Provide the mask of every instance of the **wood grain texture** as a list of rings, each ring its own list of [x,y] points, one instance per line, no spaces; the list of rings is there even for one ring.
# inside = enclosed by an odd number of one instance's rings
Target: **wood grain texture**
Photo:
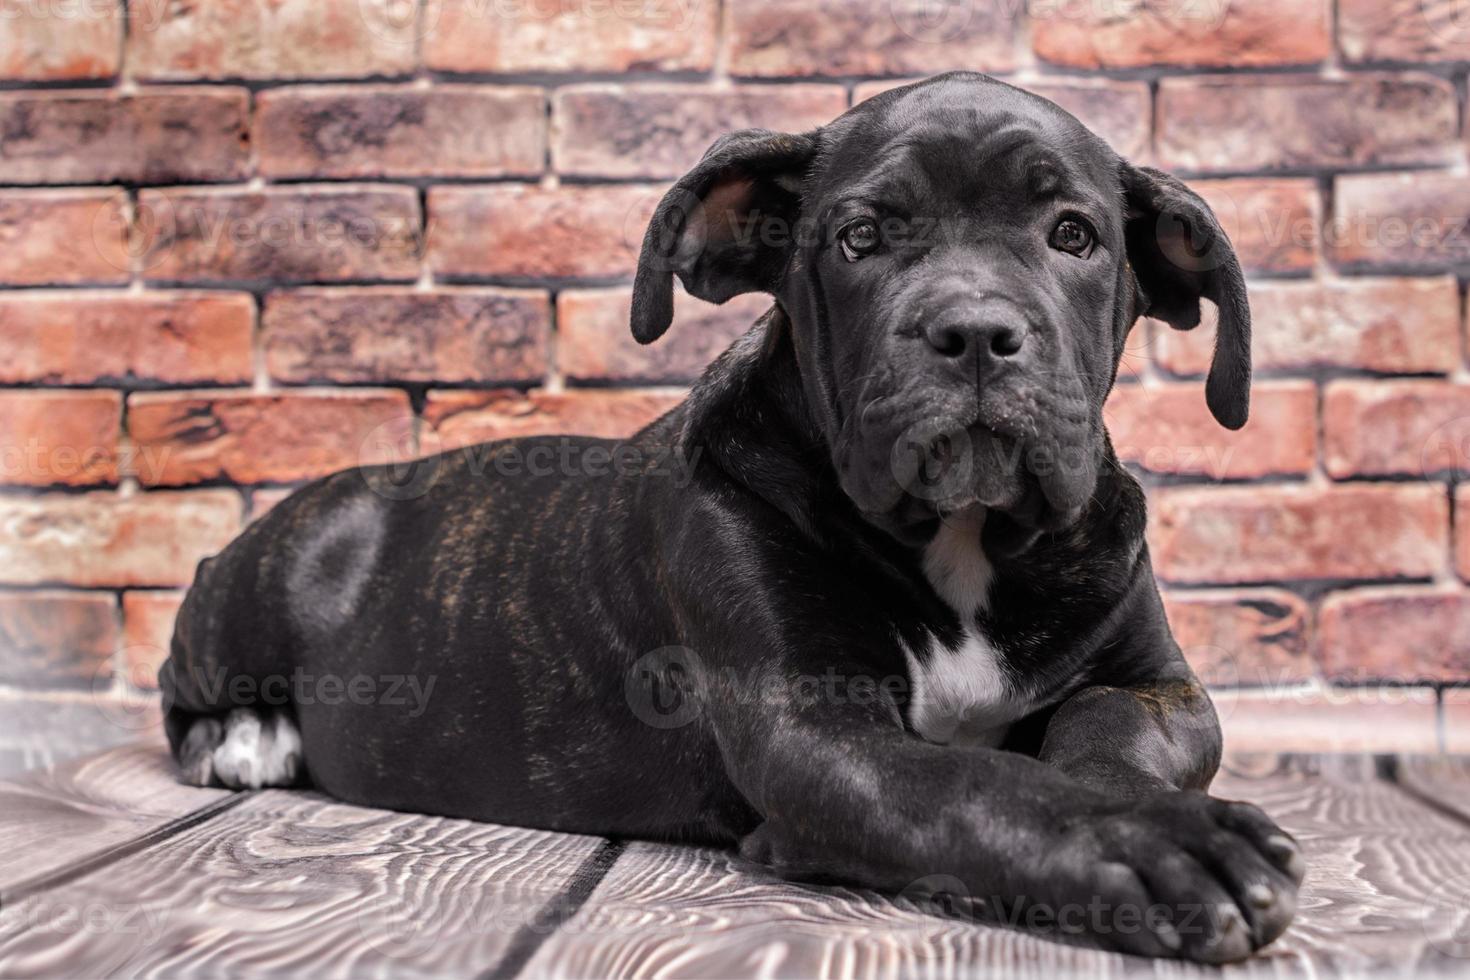
[[[927,914],[886,897],[852,890],[796,886],[751,875],[718,851],[633,844],[581,912],[529,964],[527,976],[686,977],[755,976],[894,977],[1134,975],[1264,977],[1463,974],[1470,971],[1470,932],[1453,907],[1458,881],[1470,882],[1470,828],[1422,806],[1398,788],[1377,778],[1373,759],[1357,758],[1328,762],[1247,758],[1235,761],[1213,788],[1217,795],[1254,800],[1300,837],[1311,865],[1297,924],[1263,955],[1220,972],[1169,961],[1150,961],[1053,942],[1018,930]]]
[[[41,694],[23,691],[0,692],[0,777],[9,779],[31,771],[94,755],[104,750],[150,739],[162,743],[163,735],[157,697],[117,696],[75,692]]]
[[[1398,783],[1431,805],[1470,821],[1470,758],[1457,756],[1409,756],[1398,760],[1396,772]]]
[[[492,967],[523,924],[532,923],[601,840],[347,806],[313,794],[265,790],[224,814],[83,878],[16,903],[0,917],[0,975],[137,976],[141,975],[202,976],[279,973],[324,977],[467,975]]]
[[[11,863],[45,852],[57,826],[42,802],[48,792],[83,804],[58,804],[61,819],[81,825],[95,841],[135,832],[181,803],[180,791],[237,804],[150,847],[0,909],[0,976],[60,975],[195,976],[294,974],[329,977],[466,975],[498,969],[528,977],[780,977],[1151,976],[1307,977],[1463,975],[1470,972],[1470,821],[1420,802],[1415,790],[1383,778],[1394,771],[1373,758],[1235,758],[1213,787],[1217,795],[1255,800],[1301,838],[1311,865],[1297,924],[1265,954],[1223,971],[1125,957],[977,921],[960,906],[940,915],[918,904],[859,890],[796,885],[742,866],[728,852],[633,842],[619,855],[599,839],[352,807],[309,793],[267,791],[242,797],[178,787],[160,748],[147,748],[90,760],[74,776],[37,775],[23,799],[35,818],[15,821],[27,835]],[[1448,768],[1438,781],[1449,784],[1464,769]]]
[[[0,839],[7,845],[0,849],[0,893],[143,835],[228,795],[226,791],[180,785],[165,749],[159,742],[145,742],[112,750],[47,769],[37,770],[0,782]]]

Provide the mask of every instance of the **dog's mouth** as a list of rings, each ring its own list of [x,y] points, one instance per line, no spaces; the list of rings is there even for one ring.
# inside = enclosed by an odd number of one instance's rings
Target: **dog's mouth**
[[[1067,441],[1035,432],[1026,437],[977,421],[964,426],[945,427],[936,423],[911,425],[894,442],[885,467],[875,467],[872,460],[843,468],[843,487],[871,522],[904,541],[921,544],[931,538],[940,521],[980,506],[988,513],[984,540],[988,550],[1014,554],[1028,547],[1042,534],[1066,528],[1078,521],[1097,481],[1096,455],[1090,446],[1076,445],[1066,453]]]

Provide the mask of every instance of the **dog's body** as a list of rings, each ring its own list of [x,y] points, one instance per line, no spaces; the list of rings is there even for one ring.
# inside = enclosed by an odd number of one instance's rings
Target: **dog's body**
[[[1130,325],[1143,312],[1189,328],[1204,296],[1222,309],[1209,403],[1226,425],[1245,421],[1249,317],[1229,244],[1195,268],[1168,267],[1170,220],[1219,247],[1224,240],[1204,205],[1168,177],[1131,168],[1056,107],[979,76],[955,75],[885,94],[805,137],[751,132],[722,141],[666,198],[648,235],[635,289],[634,332],[647,342],[668,327],[671,275],[708,300],[763,288],[778,305],[708,371],[685,403],[620,446],[600,440],[517,440],[430,460],[407,490],[384,468],[337,473],[285,500],[201,569],[181,612],[166,682],[169,736],[191,781],[287,785],[303,775],[334,796],[366,804],[590,833],[723,843],[786,873],[900,890],[928,875],[952,875],[974,894],[1030,905],[1164,906],[1175,911],[1141,929],[1097,929],[1120,949],[1217,961],[1238,958],[1276,937],[1290,920],[1302,865],[1296,846],[1255,809],[1203,796],[1220,756],[1216,715],[1168,632],[1144,543],[1144,496],[1108,446],[1100,415]],[[912,233],[921,214],[962,217],[924,241]],[[396,706],[383,694],[394,677],[425,696]],[[884,230],[872,210],[904,212],[903,231]],[[541,450],[561,465],[507,468]],[[810,218],[813,240],[773,234]],[[1192,928],[1178,909],[1206,910]]]

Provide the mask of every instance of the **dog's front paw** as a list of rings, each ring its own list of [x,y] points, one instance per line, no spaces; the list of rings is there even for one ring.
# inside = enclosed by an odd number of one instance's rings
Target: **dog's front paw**
[[[1157,956],[1175,956],[1205,963],[1223,963],[1242,959],[1281,936],[1295,913],[1298,888],[1305,874],[1305,862],[1299,845],[1258,808],[1249,804],[1215,799],[1197,791],[1170,792],[1108,812],[1077,819],[1065,831],[1049,862],[1055,881],[1065,881],[1082,898],[1096,903],[1098,925],[1092,926],[1102,939],[1121,951]]]

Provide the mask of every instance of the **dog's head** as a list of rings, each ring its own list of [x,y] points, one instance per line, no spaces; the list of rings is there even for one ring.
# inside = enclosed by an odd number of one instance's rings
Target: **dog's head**
[[[1024,527],[1053,530],[1075,521],[1093,493],[1107,446],[1101,416],[1131,325],[1144,313],[1184,330],[1198,325],[1202,297],[1219,307],[1219,326],[1205,395],[1216,420],[1233,430],[1246,422],[1250,380],[1249,315],[1241,270],[1229,243],[1206,204],[1178,180],[1128,163],[1070,115],[1048,101],[982,75],[956,72],[891,91],[858,105],[826,127],[799,135],[751,129],[721,138],[660,203],[645,239],[635,285],[632,330],[641,342],[655,341],[671,324],[673,274],[697,297],[717,302],[750,291],[772,292],[786,313],[807,398],[824,432],[843,491],[876,523],[897,529],[975,504],[1006,512]]]

